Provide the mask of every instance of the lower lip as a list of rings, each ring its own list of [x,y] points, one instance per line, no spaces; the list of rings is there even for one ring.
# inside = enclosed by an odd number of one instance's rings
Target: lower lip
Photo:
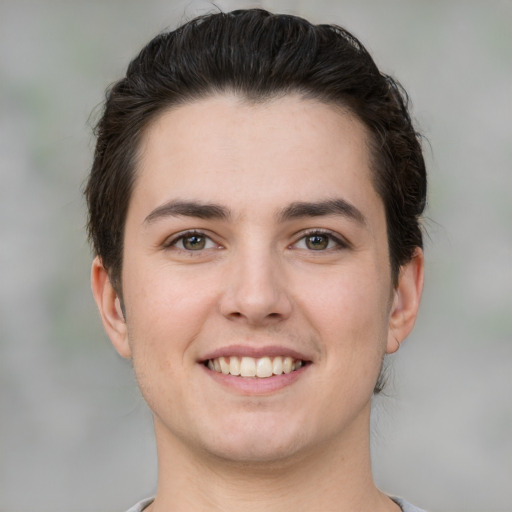
[[[225,387],[245,395],[264,395],[274,393],[290,385],[302,376],[308,369],[311,364],[307,364],[298,369],[287,374],[277,375],[265,378],[233,376],[229,374],[227,375],[211,370],[202,364],[204,371],[213,379]]]

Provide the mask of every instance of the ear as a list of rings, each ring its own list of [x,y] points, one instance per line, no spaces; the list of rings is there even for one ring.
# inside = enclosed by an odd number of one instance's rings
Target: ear
[[[423,251],[419,248],[417,248],[411,260],[400,269],[398,284],[393,293],[393,302],[390,314],[387,346],[386,353],[390,354],[396,352],[402,343],[412,330],[416,319],[420,303],[423,286],[424,270],[424,258]]]
[[[128,339],[127,327],[121,307],[120,300],[117,293],[112,285],[107,271],[104,267],[100,258],[96,257],[92,263],[91,278],[92,291],[105,329],[114,347],[121,356],[127,358],[131,358],[131,352]]]

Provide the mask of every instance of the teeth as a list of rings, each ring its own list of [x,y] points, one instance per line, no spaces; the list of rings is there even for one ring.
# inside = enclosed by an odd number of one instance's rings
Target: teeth
[[[223,357],[207,360],[207,366],[209,369],[225,375],[231,375],[245,377],[250,377],[267,378],[276,375],[287,374],[292,372],[301,368],[304,364],[302,360],[295,360],[291,357],[264,357],[257,359],[250,357],[241,357],[232,356],[228,357]]]
[[[262,378],[270,377],[273,373],[272,362],[269,357],[264,357],[257,360],[256,367],[256,373],[257,377]]]
[[[240,375],[240,362],[239,358],[235,357],[230,357],[230,369],[229,373],[236,376]]]
[[[252,377],[256,376],[256,361],[254,358],[246,357],[242,357],[240,367],[240,375],[243,377]]]
[[[283,372],[283,361],[282,357],[275,357],[273,361],[273,374],[278,375],[282,374]]]
[[[228,363],[224,357],[222,357],[219,359],[221,370],[221,372],[226,375],[230,373],[230,363]]]

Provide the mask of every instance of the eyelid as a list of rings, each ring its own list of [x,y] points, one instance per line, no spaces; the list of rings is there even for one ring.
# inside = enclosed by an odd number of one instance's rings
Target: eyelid
[[[296,234],[294,242],[288,247],[293,248],[302,240],[309,236],[319,235],[327,237],[336,244],[336,247],[332,247],[319,252],[323,252],[327,250],[331,250],[351,248],[352,244],[344,237],[339,234],[324,228],[311,228]],[[167,237],[161,245],[165,249],[176,248],[174,249],[189,253],[195,252],[184,248],[176,247],[176,246],[179,241],[191,236],[200,236],[205,238],[214,244],[218,248],[222,248],[222,245],[214,239],[214,237],[203,230],[197,229],[191,229],[179,232]],[[211,247],[203,249],[196,251],[201,252],[211,248]]]
[[[201,252],[212,248],[210,247],[195,251],[188,250],[184,248],[177,247],[177,243],[182,240],[188,237],[194,236],[198,236],[203,237],[211,242],[218,248],[223,247],[219,243],[215,241],[213,237],[205,232],[204,230],[196,229],[191,229],[183,231],[174,234],[166,238],[162,244],[163,249],[169,249],[174,248],[177,250],[189,253]]]
[[[296,241],[291,244],[290,247],[296,246],[300,241],[310,236],[318,235],[327,237],[334,242],[335,242],[336,246],[322,251],[319,249],[318,253],[327,251],[351,248],[352,244],[344,237],[339,234],[326,229],[320,228],[312,228],[301,232],[297,234]]]

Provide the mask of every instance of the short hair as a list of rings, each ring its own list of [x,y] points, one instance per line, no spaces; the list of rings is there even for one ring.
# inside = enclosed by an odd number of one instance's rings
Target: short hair
[[[399,83],[379,70],[367,50],[351,33],[336,25],[315,25],[297,16],[270,13],[260,8],[215,13],[193,19],[173,31],[162,33],[149,42],[129,65],[126,76],[114,84],[107,92],[103,113],[95,129],[97,141],[92,167],[85,191],[89,211],[88,232],[95,252],[101,259],[116,290],[121,293],[124,227],[131,194],[137,174],[137,158],[141,139],[149,124],[160,114],[170,108],[220,93],[231,92],[249,101],[260,102],[296,92],[306,98],[342,107],[361,121],[367,130],[373,184],[385,207],[390,263],[393,282],[397,283],[400,267],[412,259],[416,248],[423,246],[420,219],[426,203],[426,173],[419,134],[414,130],[408,110],[408,96]]]

